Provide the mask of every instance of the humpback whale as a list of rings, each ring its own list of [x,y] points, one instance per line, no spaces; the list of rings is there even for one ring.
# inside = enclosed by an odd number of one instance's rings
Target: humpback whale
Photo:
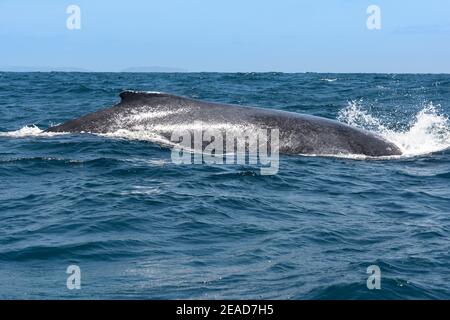
[[[172,131],[176,128],[182,127],[187,129],[195,127],[196,122],[201,122],[205,127],[224,128],[234,128],[234,130],[252,130],[256,128],[275,128],[279,130],[279,153],[290,154],[336,155],[348,154],[361,155],[373,157],[397,155],[401,155],[400,149],[394,144],[371,132],[356,128],[334,120],[310,115],[265,108],[250,107],[237,105],[207,102],[165,93],[125,91],[120,94],[121,101],[114,106],[91,113],[47,129],[48,132],[88,133],[103,134],[125,130],[133,132],[144,131],[170,139]]]

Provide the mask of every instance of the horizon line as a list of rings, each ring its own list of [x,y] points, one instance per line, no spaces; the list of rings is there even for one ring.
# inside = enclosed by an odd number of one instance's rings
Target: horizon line
[[[18,70],[14,71],[10,70],[3,70],[0,66],[0,72],[3,73],[106,73],[129,73],[142,74],[146,73],[151,74],[186,74],[209,73],[243,74],[248,74],[252,73],[263,74],[271,73],[286,74],[386,74],[409,75],[450,75],[450,72],[378,72],[365,72],[359,71],[355,72],[329,71],[138,71],[102,71],[80,70],[43,70],[25,71]]]

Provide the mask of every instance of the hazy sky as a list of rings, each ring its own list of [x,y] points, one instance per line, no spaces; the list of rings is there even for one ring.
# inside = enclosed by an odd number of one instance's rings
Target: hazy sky
[[[450,73],[450,0],[372,0],[309,0],[130,0],[126,1],[86,0],[63,1],[59,0],[0,0],[0,66],[78,67],[98,71],[115,71],[130,67],[147,66],[162,66],[182,68],[192,71],[217,71],[350,72],[435,72]],[[368,30],[366,23],[368,16],[366,9],[371,3],[381,7],[381,30]],[[81,30],[68,30],[66,26],[67,15],[66,10],[73,3],[81,8]]]

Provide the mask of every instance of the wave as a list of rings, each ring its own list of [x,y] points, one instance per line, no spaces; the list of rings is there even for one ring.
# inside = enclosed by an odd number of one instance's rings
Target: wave
[[[375,133],[398,146],[402,152],[402,157],[410,157],[428,154],[445,150],[450,147],[450,120],[447,116],[439,112],[440,105],[435,106],[432,102],[427,104],[415,115],[406,128],[402,129],[390,129],[393,127],[398,127],[398,123],[390,123],[372,114],[363,107],[360,102],[351,101],[348,106],[340,111],[338,115],[338,120],[352,126],[367,130]]]

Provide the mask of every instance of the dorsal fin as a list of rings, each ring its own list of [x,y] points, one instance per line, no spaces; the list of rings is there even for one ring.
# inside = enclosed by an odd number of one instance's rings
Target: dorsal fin
[[[127,102],[132,102],[134,101],[158,97],[163,97],[172,96],[170,95],[165,93],[157,92],[134,91],[124,91],[119,94],[122,103]]]

